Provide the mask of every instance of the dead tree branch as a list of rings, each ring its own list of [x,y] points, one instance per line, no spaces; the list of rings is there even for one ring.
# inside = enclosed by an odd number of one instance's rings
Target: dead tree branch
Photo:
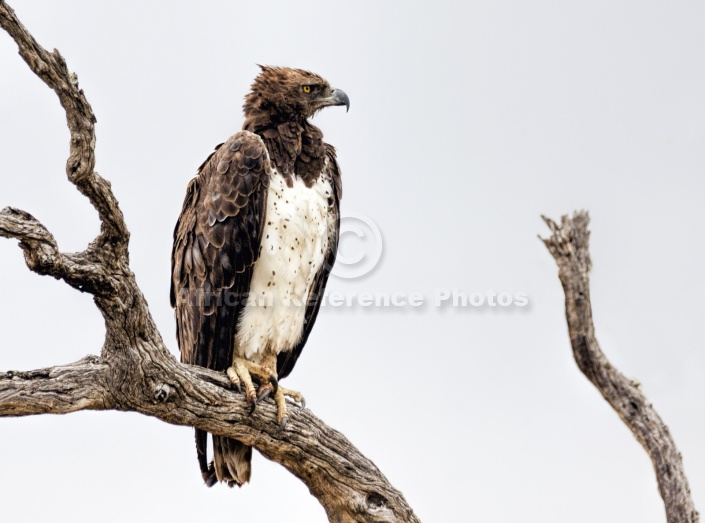
[[[419,522],[401,493],[394,489],[371,461],[363,456],[343,435],[329,427],[304,408],[292,412],[286,430],[279,431],[273,403],[264,402],[252,416],[241,395],[232,390],[225,376],[209,370],[178,363],[167,349],[153,321],[144,298],[129,267],[128,251],[129,235],[120,208],[108,182],[95,172],[95,118],[75,75],[71,74],[58,51],[48,52],[37,43],[4,0],[0,0],[0,25],[14,40],[22,57],[36,75],[55,91],[65,112],[70,134],[70,152],[66,168],[67,177],[97,210],[101,224],[100,233],[83,252],[62,254],[52,234],[29,213],[9,207],[0,212],[0,236],[18,240],[30,270],[64,280],[73,287],[92,295],[105,320],[106,334],[100,357],[89,356],[73,364],[35,371],[0,373],[0,417],[53,413],[67,413],[86,409],[136,411],[172,424],[193,426],[216,434],[235,438],[258,449],[266,457],[281,464],[303,481],[324,507],[331,522]]]
[[[589,250],[588,212],[580,211],[571,217],[563,216],[560,225],[546,217],[542,217],[552,232],[551,237],[543,240],[558,265],[559,277],[565,293],[566,316],[573,353],[578,366],[617,413],[649,455],[656,473],[660,495],[664,501],[668,523],[698,523],[699,515],[694,506],[681,457],[667,427],[635,382],[627,378],[609,362],[601,350],[595,337],[590,297],[589,276],[591,265]]]
[[[104,410],[110,407],[110,398],[105,392],[105,388],[100,385],[107,374],[107,367],[96,356],[89,356],[73,364],[46,369],[23,372],[10,372],[0,373],[0,417],[40,414],[64,414],[81,410]]]

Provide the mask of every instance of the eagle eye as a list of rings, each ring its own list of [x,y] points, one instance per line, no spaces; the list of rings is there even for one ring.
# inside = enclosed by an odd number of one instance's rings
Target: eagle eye
[[[303,92],[308,94],[309,93],[311,92],[311,86],[309,85],[304,85],[302,88]]]

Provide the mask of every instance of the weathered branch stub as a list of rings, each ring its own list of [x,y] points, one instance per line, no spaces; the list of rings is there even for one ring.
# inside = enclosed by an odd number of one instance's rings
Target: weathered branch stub
[[[574,356],[580,370],[591,381],[628,427],[651,458],[656,475],[660,494],[664,502],[668,523],[698,523],[699,515],[694,506],[681,457],[667,427],[642,392],[637,384],[627,378],[607,360],[595,337],[590,297],[589,276],[591,265],[589,249],[589,214],[585,211],[579,211],[571,217],[563,216],[560,225],[548,218],[542,217],[552,232],[551,236],[543,241],[558,265],[559,277],[565,293],[565,307],[569,334]]]

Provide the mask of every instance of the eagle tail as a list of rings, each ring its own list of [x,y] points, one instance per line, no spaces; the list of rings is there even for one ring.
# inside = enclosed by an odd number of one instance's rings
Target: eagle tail
[[[209,467],[207,460],[207,442],[208,432],[199,429],[195,429],[195,438],[196,442],[197,456],[203,480],[208,487],[212,487],[217,481],[215,473],[212,461]]]
[[[205,483],[210,488],[219,481],[227,483],[229,487],[241,486],[250,480],[251,470],[252,447],[230,438],[213,435],[213,461],[208,465],[207,458],[207,432],[202,430],[195,429],[197,454],[200,470]]]
[[[250,481],[251,469],[252,447],[244,444],[234,439],[213,435],[214,457],[213,461],[215,476],[218,481],[222,481],[227,483],[229,487],[240,486]]]

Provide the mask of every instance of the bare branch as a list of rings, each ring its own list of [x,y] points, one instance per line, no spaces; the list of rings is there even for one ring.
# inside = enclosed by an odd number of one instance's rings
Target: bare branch
[[[77,77],[69,72],[65,61],[57,50],[50,53],[41,47],[17,18],[14,12],[4,1],[0,0],[0,25],[15,41],[18,46],[19,53],[35,74],[56,92],[66,113],[67,123],[71,134],[70,153],[66,167],[68,178],[90,201],[100,215],[101,225],[101,236],[117,250],[119,254],[125,254],[129,235],[122,215],[109,183],[94,172],[95,158],[95,116],[82,91],[78,86]]]
[[[231,385],[224,375],[204,368],[179,364],[173,360],[151,361],[146,358],[124,382],[125,373],[119,372],[96,357],[88,357],[74,364],[35,371],[0,373],[0,416],[19,416],[48,413],[63,414],[87,409],[98,410],[114,409],[140,412],[172,424],[192,426],[217,434],[234,438],[257,448],[265,457],[281,464],[304,482],[325,508],[331,522],[419,522],[401,494],[393,488],[373,463],[365,457],[339,432],[329,427],[306,409],[292,409],[286,430],[282,431],[276,421],[276,407],[271,400],[261,403],[253,415],[240,393],[230,390]]]
[[[104,383],[108,368],[96,356],[89,356],[73,364],[26,372],[15,371],[0,373],[0,417],[50,413],[55,414],[63,414],[83,410],[103,410],[111,408],[110,397]]]
[[[95,261],[89,259],[89,253],[81,253],[65,254],[60,252],[53,236],[47,229],[30,214],[18,209],[8,207],[0,211],[0,236],[18,239],[23,250],[27,266],[33,271],[43,275],[50,275],[58,279],[62,279],[76,289],[94,294],[109,295],[115,292],[112,283],[98,268]]]
[[[551,237],[542,240],[556,261],[559,269],[559,277],[565,293],[565,306],[570,339],[575,359],[581,371],[593,383],[631,431],[651,458],[657,478],[660,493],[665,505],[668,523],[698,523],[699,515],[694,506],[681,457],[667,427],[639,388],[638,384],[628,379],[615,368],[603,354],[595,337],[590,298],[589,275],[591,264],[589,250],[589,217],[586,211],[575,212],[573,217],[563,216],[559,225],[547,217],[542,217],[552,232]]]
[[[329,427],[307,409],[292,409],[290,421],[283,432],[276,422],[276,408],[273,401],[265,401],[252,415],[241,394],[213,384],[219,382],[229,388],[230,384],[222,374],[207,369],[174,363],[174,368],[166,373],[170,378],[165,383],[153,382],[152,389],[154,401],[135,405],[135,410],[173,424],[194,426],[216,434],[230,436],[256,448],[267,458],[281,464],[304,482],[325,508],[331,522],[419,522],[400,492],[393,488],[374,464],[360,453],[341,433]]]

